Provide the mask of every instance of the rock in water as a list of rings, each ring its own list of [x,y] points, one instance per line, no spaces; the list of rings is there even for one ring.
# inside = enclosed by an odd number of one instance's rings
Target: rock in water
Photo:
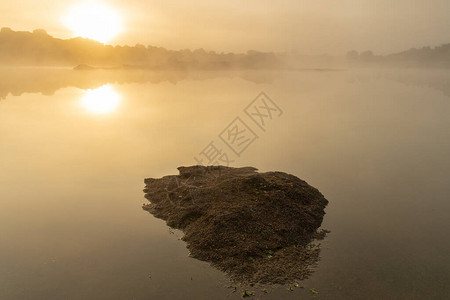
[[[186,241],[192,257],[209,262],[216,267],[224,271],[233,279],[241,282],[286,284],[305,279],[319,260],[319,247],[311,242],[319,236],[318,230],[325,214],[324,209],[328,202],[318,190],[295,176],[280,172],[258,173],[255,167],[236,168],[217,166],[178,167],[180,174],[156,179],[145,179],[145,197],[151,202],[142,207],[156,217],[165,220],[170,227],[181,229],[184,233],[183,240]]]

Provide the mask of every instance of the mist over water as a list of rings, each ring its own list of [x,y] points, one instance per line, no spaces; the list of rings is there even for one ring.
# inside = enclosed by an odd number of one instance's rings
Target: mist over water
[[[216,2],[201,0],[189,1],[14,1],[0,0],[0,300],[49,300],[242,299],[447,299],[450,294],[449,218],[450,172],[450,43],[448,35],[450,2],[446,0],[308,1],[282,0],[259,0]]]
[[[450,163],[447,157],[450,151],[448,75],[446,71],[409,69],[402,70],[292,71],[167,72],[98,70],[79,73],[68,69],[35,70],[2,69],[0,87],[0,299],[184,299],[239,298],[238,294],[232,294],[224,275],[207,264],[190,258],[179,233],[171,234],[165,224],[142,210],[144,178],[176,174],[176,166],[195,164],[194,157],[227,126],[262,90],[285,111],[280,118],[269,124],[265,132],[255,128],[259,138],[232,164],[238,166],[256,166],[260,171],[279,170],[296,175],[319,189],[330,202],[322,225],[332,232],[323,243],[319,265],[314,274],[304,283],[305,289],[295,289],[292,293],[283,287],[266,295],[266,299],[296,299],[301,296],[311,297],[310,288],[317,290],[321,299],[443,299],[450,293],[448,283],[450,269],[447,214],[449,189]]]

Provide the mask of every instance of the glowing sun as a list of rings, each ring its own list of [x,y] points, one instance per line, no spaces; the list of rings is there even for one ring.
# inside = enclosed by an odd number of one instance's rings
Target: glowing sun
[[[77,36],[96,40],[100,42],[105,43],[111,40],[123,30],[121,17],[118,12],[109,6],[96,2],[88,2],[74,5],[63,18],[63,23]]]

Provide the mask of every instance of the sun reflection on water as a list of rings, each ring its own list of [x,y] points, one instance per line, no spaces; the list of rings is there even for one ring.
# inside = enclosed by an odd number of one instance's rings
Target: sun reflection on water
[[[111,85],[107,84],[95,89],[91,89],[87,90],[81,100],[81,102],[84,108],[93,113],[100,114],[104,114],[112,112],[117,109],[118,106],[121,99],[120,95],[117,93]]]

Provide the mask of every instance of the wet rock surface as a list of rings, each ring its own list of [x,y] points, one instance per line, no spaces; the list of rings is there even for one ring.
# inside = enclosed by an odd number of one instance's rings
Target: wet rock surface
[[[324,209],[328,202],[318,190],[295,176],[280,172],[257,173],[257,169],[251,167],[237,168],[218,166],[193,166],[191,167],[179,167],[179,175],[166,176],[159,179],[145,178],[145,196],[151,203],[143,205],[143,209],[166,221],[168,226],[182,230],[184,234],[183,239],[186,243],[192,257],[209,262],[217,268],[227,273],[231,279],[242,283],[283,284],[298,282],[308,277],[313,271],[319,259],[320,246],[314,241],[325,237],[326,231],[318,231],[325,214]]]

